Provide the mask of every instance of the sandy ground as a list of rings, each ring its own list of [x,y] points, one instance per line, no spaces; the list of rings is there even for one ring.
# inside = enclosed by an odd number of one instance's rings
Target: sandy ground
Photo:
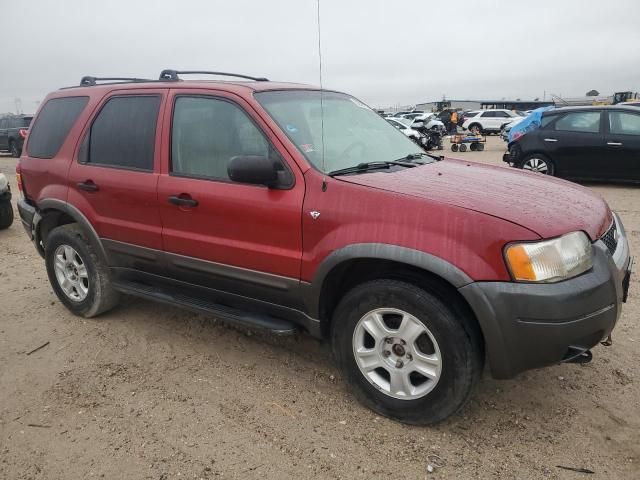
[[[640,324],[640,276],[636,273],[629,302],[615,331],[613,347],[596,347],[593,362],[587,365],[562,365],[526,373],[511,381],[494,381],[486,374],[463,413],[434,428],[411,427],[380,417],[359,405],[348,392],[330,358],[329,348],[306,335],[283,339],[252,335],[224,326],[213,319],[138,299],[127,299],[119,308],[97,319],[87,320],[72,316],[54,297],[42,262],[17,221],[0,235],[0,479],[72,479],[105,478],[150,479],[203,478],[274,479],[297,478],[489,478],[640,479]],[[623,218],[635,252],[640,252],[640,187],[591,185]],[[493,136],[485,153],[455,153],[458,157],[498,164],[505,145]],[[1,156],[0,170],[8,175],[15,190],[15,159]],[[559,469],[558,465],[594,470],[594,476]],[[430,457],[440,465],[431,475],[425,471]],[[31,355],[26,353],[47,342],[46,346]]]

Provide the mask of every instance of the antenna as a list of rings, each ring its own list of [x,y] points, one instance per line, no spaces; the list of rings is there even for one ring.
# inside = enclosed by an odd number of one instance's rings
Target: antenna
[[[326,191],[326,183],[324,175],[325,171],[325,156],[324,133],[324,118],[323,95],[322,63],[321,44],[320,8],[320,0],[317,0],[317,20],[318,42],[319,73],[320,93],[321,121],[321,143],[322,153],[321,158],[323,175],[322,190]]]

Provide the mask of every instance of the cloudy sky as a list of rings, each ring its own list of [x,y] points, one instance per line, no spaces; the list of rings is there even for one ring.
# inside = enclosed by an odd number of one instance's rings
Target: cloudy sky
[[[352,93],[373,106],[409,104],[442,98],[533,98],[553,94],[576,97],[593,88],[606,95],[618,90],[640,90],[640,6],[636,0],[542,0],[530,1],[510,0],[438,0],[320,0],[324,86]],[[316,0],[169,0],[127,1],[36,0],[20,1],[0,0],[1,31],[4,57],[0,67],[0,112],[14,111],[19,98],[24,112],[31,113],[49,90],[77,83],[82,75],[110,76],[121,75],[156,77],[162,68],[221,70],[267,76],[272,79],[318,84]]]

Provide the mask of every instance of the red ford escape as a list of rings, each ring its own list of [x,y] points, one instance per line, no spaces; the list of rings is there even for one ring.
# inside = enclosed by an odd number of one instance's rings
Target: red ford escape
[[[611,334],[626,299],[632,262],[622,222],[599,196],[578,185],[532,173],[429,156],[359,100],[343,93],[237,75],[242,81],[183,81],[178,75],[213,73],[165,70],[159,80],[83,78],[80,86],[51,93],[39,108],[16,171],[22,195],[18,207],[25,228],[44,260],[52,287],[63,304],[74,313],[90,318],[115,307],[121,294],[135,295],[212,314],[231,323],[285,335],[300,329],[331,342],[343,376],[359,400],[376,412],[408,423],[429,424],[443,420],[463,407],[487,360],[494,378],[510,378],[525,370],[563,362],[589,361],[592,348]]]

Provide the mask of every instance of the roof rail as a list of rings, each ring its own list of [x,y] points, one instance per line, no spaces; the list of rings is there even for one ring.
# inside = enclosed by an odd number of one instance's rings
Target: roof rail
[[[98,81],[121,82],[148,82],[153,80],[148,79],[128,77],[103,77],[83,76],[80,82],[80,86],[96,86]]]
[[[247,79],[257,81],[268,81],[268,79],[263,77],[256,77],[240,74],[228,73],[224,72],[204,71],[181,71],[169,69],[166,69],[161,72],[159,79],[169,81],[177,81],[181,80],[179,77],[180,74],[200,74],[211,75],[228,76]]]

